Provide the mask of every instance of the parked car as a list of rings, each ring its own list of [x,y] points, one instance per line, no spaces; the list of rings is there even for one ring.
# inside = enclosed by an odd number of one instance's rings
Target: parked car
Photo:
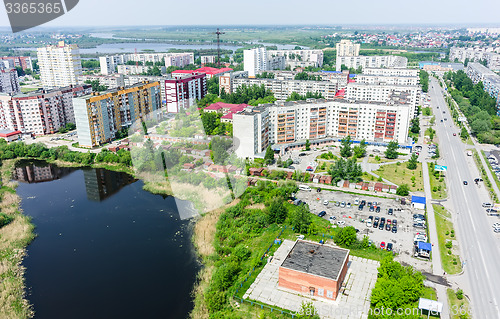
[[[321,187],[318,187],[317,190],[318,193],[322,191]]]
[[[385,242],[381,242],[380,247],[381,249],[385,249],[386,245]]]
[[[383,223],[385,223],[385,219],[386,220],[383,216],[381,219],[382,224]]]
[[[324,217],[326,215],[326,211],[322,211],[317,215],[320,217]]]
[[[392,243],[388,243],[387,246],[386,250],[388,251],[392,251],[393,249],[393,244]]]
[[[374,212],[374,207],[372,206],[370,206],[369,209],[370,212]]]
[[[354,201],[354,205],[357,205],[355,206],[359,205],[360,202],[359,199],[355,199]]]
[[[392,225],[398,226],[397,225],[397,220],[395,219],[392,220]]]
[[[339,207],[340,206],[340,202],[338,201],[336,201],[335,204],[336,207]]]
[[[346,204],[343,200],[340,204],[341,209],[342,208],[345,208],[346,206]]]
[[[346,208],[351,208],[351,203],[350,202],[346,204]]]
[[[380,213],[381,208],[379,207],[381,206],[377,206],[377,208],[375,210],[376,213]]]
[[[368,227],[372,227],[372,219],[371,221],[370,219],[366,221],[366,226]]]
[[[424,223],[415,223],[414,222],[413,227],[423,229],[427,228],[426,227]]]
[[[394,225],[392,227],[392,233],[397,233],[397,227],[398,226]]]
[[[379,225],[379,223],[376,219],[373,224],[373,228],[377,228]]]
[[[490,203],[484,203],[483,202],[482,207],[487,208],[494,206]]]
[[[326,206],[330,203],[329,202],[328,200],[324,200],[323,204]]]
[[[360,204],[358,207],[358,210],[361,211],[363,210],[364,206]]]
[[[393,215],[393,210],[394,209],[390,208],[388,210],[388,215]]]
[[[453,132],[453,136],[456,136],[458,134],[454,133]]]
[[[465,185],[468,185],[468,182],[467,181],[463,181],[464,186]]]
[[[391,231],[391,224],[389,223],[387,223],[385,228],[387,232],[388,231]]]
[[[364,200],[362,200],[361,203],[361,205],[364,205],[362,206],[366,205],[366,201]]]
[[[379,230],[383,230],[385,226],[385,223],[381,222],[379,225]]]
[[[380,221],[380,217],[376,216],[375,219],[375,221]]]
[[[308,155],[305,153],[300,153],[299,155],[300,157]]]

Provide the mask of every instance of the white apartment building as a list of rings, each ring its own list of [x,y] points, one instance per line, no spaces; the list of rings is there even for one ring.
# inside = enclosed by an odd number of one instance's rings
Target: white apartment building
[[[224,91],[228,94],[234,93],[233,92],[233,87],[234,79],[239,78],[248,78],[248,72],[246,71],[237,71],[233,72],[225,73],[219,76],[219,89],[221,93],[224,88]]]
[[[118,74],[129,75],[133,75],[145,73],[149,71],[152,67],[151,66],[139,65],[118,65],[117,68],[117,72]]]
[[[457,60],[463,63],[467,59],[472,62],[477,62],[485,59],[488,68],[495,71],[500,71],[500,54],[496,53],[494,47],[452,47],[450,50],[450,56],[449,60],[453,62],[453,61]]]
[[[261,47],[248,50],[244,50],[244,71],[247,71],[250,77],[255,77],[256,74],[260,72],[269,70],[267,64],[267,55],[265,47]]]
[[[368,75],[390,76],[407,76],[418,77],[419,75],[419,71],[418,69],[396,68],[364,68],[363,70],[363,74]]]
[[[17,72],[15,69],[4,69],[0,68],[0,93],[16,94],[21,92]]]
[[[387,56],[341,56],[337,57],[336,62],[336,70],[341,71],[342,64],[348,68],[352,68],[357,69],[358,67],[367,68],[379,68],[383,67],[390,68],[407,68],[408,59],[404,57],[392,55]]]
[[[75,119],[72,98],[90,94],[92,90],[88,84],[84,86],[79,86],[56,89],[48,91],[39,91],[26,94],[11,95],[7,94],[0,94],[0,129],[13,130],[18,130],[24,133],[28,133],[40,136],[57,132],[60,128],[68,123],[75,123]]]
[[[123,54],[121,55],[114,55],[108,56],[110,55],[104,56],[99,58],[100,64],[101,74],[106,75],[108,75],[113,74],[117,72],[117,66],[120,65],[127,63],[129,61],[128,56],[128,55]]]
[[[163,56],[165,60],[165,67],[173,66],[178,67],[183,67],[192,64],[194,64],[194,53],[190,52],[186,52],[188,53],[168,53]]]
[[[285,61],[286,65],[285,68],[289,66],[292,70],[297,67],[309,67],[307,66],[316,67],[322,67],[324,55],[322,50],[304,50],[267,50],[267,56],[268,60],[274,57],[285,57]]]
[[[200,56],[201,64],[205,64],[210,63],[215,64],[216,62],[216,56],[212,55],[207,55],[209,56]]]
[[[313,76],[318,79],[322,81],[328,81],[332,82],[337,83],[339,89],[346,88],[349,81],[349,71],[336,72],[338,71],[321,71],[319,72],[306,72],[309,76]],[[275,71],[268,71],[274,74],[274,78],[278,80],[294,80],[295,78],[300,72],[294,71],[280,70]]]
[[[348,56],[352,57],[357,56],[359,56],[360,48],[360,44],[358,43],[354,43],[351,41],[346,39],[342,39],[339,43],[336,44],[336,53],[337,57]]]
[[[237,113],[233,114],[233,127],[238,129],[233,129],[233,142],[236,155],[241,158],[254,158],[256,154],[259,154],[265,152],[269,144],[269,112],[267,108],[259,106],[260,107],[248,107],[244,110]]]
[[[91,81],[99,81],[99,84],[102,85],[107,86],[108,89],[112,89],[125,86],[125,76],[120,74],[114,74],[110,75],[83,75],[78,77],[78,84],[82,85],[83,84],[89,84],[86,82]]]
[[[264,87],[272,92],[277,100],[284,101],[294,92],[305,96],[308,92],[313,93],[321,93],[324,99],[334,99],[338,90],[338,85],[336,82],[324,81],[313,81],[291,80],[264,79],[262,78],[236,78],[231,81],[233,82],[232,86],[234,90],[243,85],[249,86],[256,85],[264,85]]]
[[[407,86],[417,86],[419,83],[419,76],[386,76],[367,74],[357,74],[355,78],[356,82],[360,83],[371,84],[386,85]]]
[[[77,80],[78,76],[82,75],[82,71],[81,60],[79,50],[77,45],[66,45],[62,40],[57,46],[51,45],[37,49],[37,54],[42,84],[44,88],[52,88],[63,87],[73,85],[77,85],[78,81]]]
[[[490,69],[481,64],[481,63],[472,62],[467,65],[466,72],[467,76],[471,79],[474,84],[476,84],[479,82],[484,82],[485,78],[488,77],[497,77],[499,76]]]
[[[297,142],[330,138],[342,138],[349,135],[354,139],[378,142],[388,142],[394,140],[400,143],[407,143],[410,121],[413,116],[412,110],[404,94],[393,95],[387,102],[352,101],[339,99],[333,101],[315,100],[289,102],[263,105],[262,109],[267,109],[269,114],[269,144],[285,146]],[[247,157],[252,158],[265,149],[263,143],[259,144],[256,138],[262,134],[264,130],[263,126],[259,126],[256,118],[240,112],[233,115],[234,124],[233,129],[233,134],[238,140],[249,138],[249,143],[240,143],[236,153],[240,157]],[[260,112],[263,116],[266,112]]]
[[[421,88],[417,85],[401,85],[379,84],[369,84],[356,82],[348,84],[345,96],[348,100],[362,101],[377,102],[384,103],[390,100],[394,94],[405,93],[408,103],[414,115],[417,109],[416,107],[420,101],[420,94]]]

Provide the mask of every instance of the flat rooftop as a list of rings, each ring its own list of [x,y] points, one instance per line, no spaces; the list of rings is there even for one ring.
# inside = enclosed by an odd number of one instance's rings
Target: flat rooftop
[[[327,278],[337,280],[349,254],[349,250],[307,241],[297,240],[291,251],[281,265],[282,267],[302,272]]]

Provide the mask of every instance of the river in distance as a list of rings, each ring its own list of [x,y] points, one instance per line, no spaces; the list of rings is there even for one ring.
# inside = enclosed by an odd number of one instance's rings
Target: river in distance
[[[193,307],[192,292],[200,266],[191,242],[192,222],[179,216],[174,198],[151,194],[142,189],[143,183],[126,174],[102,169],[83,169],[63,168],[42,162],[22,162],[15,169],[14,178],[20,182],[17,191],[22,200],[21,207],[25,214],[32,217],[37,237],[27,248],[28,255],[23,261],[26,271],[27,298],[33,306],[36,318],[186,318]]]

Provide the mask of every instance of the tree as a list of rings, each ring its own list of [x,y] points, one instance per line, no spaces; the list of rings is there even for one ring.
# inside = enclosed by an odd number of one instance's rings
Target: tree
[[[354,157],[359,158],[361,158],[366,156],[366,143],[364,138],[360,143],[360,144],[353,147],[353,149]]]
[[[399,196],[408,196],[410,190],[408,185],[406,184],[402,184],[397,188],[396,193]]]
[[[102,85],[100,84],[99,80],[87,80],[83,83],[88,84],[90,84],[92,88],[92,91],[96,92],[100,92],[105,91],[108,89],[108,86]]]
[[[269,224],[275,223],[277,224],[281,224],[286,220],[288,213],[288,209],[284,206],[282,198],[275,198],[270,204],[267,209],[267,220]]]
[[[352,182],[359,182],[361,179],[362,171],[361,166],[357,163],[355,158],[353,158],[346,160],[343,158],[338,159],[335,164],[336,165],[332,165],[329,172],[332,177],[332,182],[335,183],[341,180],[348,180]]]
[[[310,139],[307,139],[305,145],[305,150],[308,151],[310,150],[310,146],[311,144],[309,140]]]
[[[309,209],[306,205],[300,205],[290,212],[290,223],[296,232],[301,233],[307,233],[309,228],[309,226],[311,223],[311,219]]]
[[[300,310],[295,314],[295,318],[300,319],[320,319],[320,317],[317,310],[314,306],[312,302],[304,302],[303,300]]]
[[[335,243],[342,246],[349,247],[357,241],[356,231],[354,227],[352,226],[348,226],[343,228],[338,232],[335,237]]]
[[[407,164],[407,168],[411,170],[415,170],[417,168],[418,160],[418,156],[414,153],[413,153]]]
[[[265,164],[268,165],[272,164],[274,161],[274,152],[271,147],[270,145],[269,145],[266,150],[266,151],[264,159]]]
[[[385,154],[386,158],[390,159],[394,159],[398,158],[398,143],[394,140],[390,142],[389,142],[387,146]]]
[[[345,158],[347,158],[351,156],[352,155],[351,144],[352,143],[350,135],[347,136],[341,140],[341,144],[340,155]]]
[[[207,81],[208,93],[210,94],[219,95],[219,78],[215,76],[213,77]]]

